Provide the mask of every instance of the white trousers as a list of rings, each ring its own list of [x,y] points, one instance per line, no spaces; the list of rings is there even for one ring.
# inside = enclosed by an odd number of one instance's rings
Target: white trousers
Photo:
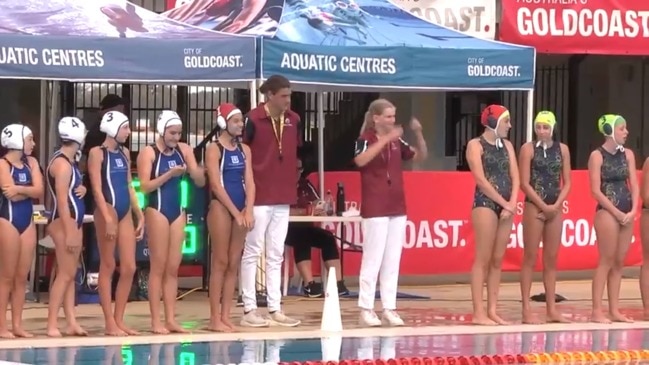
[[[383,310],[396,310],[396,300],[402,249],[405,238],[406,216],[395,216],[393,217],[380,217],[363,219],[363,230],[364,238],[359,281],[359,295],[358,306],[363,309],[373,310],[374,306],[377,280],[380,279],[380,294]]]
[[[258,262],[265,247],[265,263],[267,300],[269,312],[281,310],[281,269],[284,257],[284,248],[288,228],[290,211],[289,205],[274,205],[272,206],[254,206],[253,214],[255,221],[254,228],[247,234],[241,264],[241,275],[242,297],[245,312],[257,309],[256,296],[256,278]]]

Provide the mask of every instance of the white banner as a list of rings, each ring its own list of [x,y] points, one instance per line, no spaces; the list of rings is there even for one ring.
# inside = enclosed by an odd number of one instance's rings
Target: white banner
[[[459,31],[472,36],[485,39],[495,39],[496,21],[496,0],[390,0],[395,4],[415,15],[430,22],[442,25]]]

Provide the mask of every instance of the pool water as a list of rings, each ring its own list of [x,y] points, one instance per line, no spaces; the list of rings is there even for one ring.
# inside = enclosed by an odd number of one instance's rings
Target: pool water
[[[583,351],[612,351],[649,349],[649,330],[634,329],[630,330],[616,330],[541,332],[431,336],[338,338],[281,340],[254,340],[160,344],[121,346],[89,347],[65,347],[18,349],[0,349],[0,360],[14,363],[39,365],[98,364],[110,365],[114,364],[133,365],[155,364],[168,365],[239,364],[316,361],[320,360],[387,359],[391,358],[469,356],[541,353],[557,353]]]

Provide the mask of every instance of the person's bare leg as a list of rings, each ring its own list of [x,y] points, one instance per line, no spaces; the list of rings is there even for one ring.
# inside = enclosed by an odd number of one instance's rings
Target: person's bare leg
[[[178,272],[182,259],[182,247],[185,237],[185,215],[181,214],[170,226],[170,231],[168,251],[167,255],[168,259],[164,273],[163,287],[163,291],[165,318],[165,326],[167,330],[173,333],[189,333],[189,331],[183,328],[176,320],[175,313],[176,303],[176,299],[178,292]]]
[[[487,311],[489,318],[499,325],[508,325],[508,322],[498,315],[497,310],[499,291],[501,281],[502,263],[511,232],[513,219],[513,216],[506,219],[499,219],[497,227],[496,238],[490,263],[487,279],[488,305]]]
[[[164,325],[161,319],[160,304],[162,297],[163,278],[167,264],[169,252],[170,238],[170,227],[168,221],[161,213],[156,210],[148,207],[145,211],[145,228],[147,231],[147,243],[149,250],[149,255],[150,265],[148,287],[148,296],[151,318],[151,331],[156,334],[168,334],[169,330]]]
[[[563,226],[563,218],[562,214],[558,214],[550,220],[546,221],[543,234],[543,240],[544,244],[543,251],[543,279],[546,297],[546,314],[548,322],[561,323],[571,322],[561,314],[557,307],[556,302],[557,263],[559,250],[561,246],[561,238]]]
[[[224,286],[225,275],[229,262],[229,248],[232,229],[235,223],[227,210],[220,202],[213,200],[210,205],[208,216],[208,229],[210,234],[211,246],[211,266],[209,283],[210,319],[208,330],[215,332],[227,332],[231,331],[230,327],[223,323],[222,319],[223,307],[222,297]]]
[[[127,214],[119,223],[117,242],[120,262],[119,267],[120,274],[117,286],[115,292],[115,306],[114,319],[119,328],[128,335],[139,335],[139,332],[128,327],[124,322],[124,318],[129,296],[132,288],[133,280],[136,268],[135,260],[136,240],[134,223],[131,214]]]
[[[498,219],[492,209],[479,207],[472,210],[472,223],[475,234],[475,255],[471,273],[471,293],[473,305],[473,324],[482,325],[494,325],[497,323],[490,319],[484,306],[483,293],[489,267],[496,239],[496,232],[498,223]]]
[[[533,314],[530,300],[534,266],[536,264],[539,247],[545,223],[537,217],[541,211],[533,204],[527,201],[523,214],[523,234],[524,248],[523,261],[521,267],[520,276],[522,307],[522,322],[528,324],[539,324],[543,322],[538,317]]]
[[[232,234],[230,242],[228,256],[229,256],[227,269],[225,273],[222,295],[221,316],[222,323],[234,331],[235,327],[231,320],[230,316],[235,290],[244,245],[247,232],[245,228],[233,225]]]
[[[592,285],[592,321],[600,323],[611,323],[610,319],[606,317],[603,305],[603,297],[604,291],[609,275],[614,263],[617,249],[617,245],[620,228],[619,224],[612,215],[605,210],[601,209],[596,212],[594,220],[594,227],[597,238],[597,245],[599,253],[599,262],[594,274]]]
[[[609,304],[609,314],[612,320],[618,322],[624,322],[629,323],[634,321],[632,319],[622,314],[620,310],[619,301],[620,292],[622,277],[622,271],[624,267],[624,260],[626,257],[628,249],[631,243],[633,232],[633,225],[631,224],[620,226],[614,262],[609,274],[607,285]]]
[[[33,222],[20,236],[20,251],[16,273],[14,280],[14,285],[11,297],[12,321],[12,332],[17,337],[30,338],[34,335],[22,329],[22,317],[25,300],[25,288],[28,281],[27,279],[30,272],[36,244],[36,231]]]

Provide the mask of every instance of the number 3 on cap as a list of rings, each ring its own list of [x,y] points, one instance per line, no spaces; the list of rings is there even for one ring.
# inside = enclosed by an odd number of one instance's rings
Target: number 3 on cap
[[[113,114],[114,113],[110,112],[107,114],[107,118],[106,121],[109,122],[113,121]]]

